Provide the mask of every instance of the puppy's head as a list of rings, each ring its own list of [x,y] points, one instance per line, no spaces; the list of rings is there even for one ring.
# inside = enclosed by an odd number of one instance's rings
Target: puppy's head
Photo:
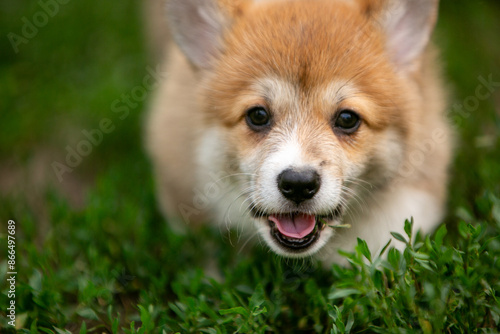
[[[198,72],[203,89],[203,107],[209,122],[223,134],[225,157],[236,172],[247,176],[240,189],[247,195],[246,202],[262,237],[273,250],[282,255],[295,257],[313,254],[323,247],[335,232],[325,225],[339,225],[363,199],[363,189],[380,187],[390,182],[403,158],[414,107],[418,107],[416,81],[422,53],[426,46],[436,17],[437,0],[374,1],[364,0],[267,1],[177,0],[168,3],[172,31],[179,45]]]

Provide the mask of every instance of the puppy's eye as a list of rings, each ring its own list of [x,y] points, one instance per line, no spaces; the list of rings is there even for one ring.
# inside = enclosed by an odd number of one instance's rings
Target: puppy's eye
[[[359,127],[361,123],[360,115],[351,110],[342,110],[338,115],[335,121],[334,127],[338,129],[347,134],[351,134],[355,132]]]
[[[256,131],[260,131],[266,128],[270,125],[271,117],[269,113],[265,108],[261,106],[257,106],[252,108],[247,111],[246,116],[246,122],[250,128]]]

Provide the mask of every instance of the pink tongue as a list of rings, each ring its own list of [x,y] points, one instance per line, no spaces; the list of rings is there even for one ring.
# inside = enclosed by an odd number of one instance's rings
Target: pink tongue
[[[279,231],[284,235],[291,238],[300,239],[310,234],[314,230],[315,226],[316,220],[314,215],[296,214],[297,215],[277,216],[269,216],[269,220],[275,223]]]

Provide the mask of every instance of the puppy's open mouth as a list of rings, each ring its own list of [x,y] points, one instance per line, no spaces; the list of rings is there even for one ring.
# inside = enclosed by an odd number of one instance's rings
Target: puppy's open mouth
[[[332,225],[339,222],[341,214],[340,206],[330,214],[326,215],[317,215],[299,212],[272,214],[266,214],[254,209],[252,213],[257,218],[266,218],[270,227],[270,233],[277,243],[287,250],[293,252],[301,252],[305,251],[313,245],[320,239],[321,233],[324,229],[326,225]]]
[[[271,229],[271,234],[282,246],[295,251],[302,250],[307,248],[316,242],[320,235],[321,231],[324,227],[323,219],[318,216],[299,213],[292,213],[294,214],[280,215],[270,215],[268,219]]]
[[[320,238],[322,232],[326,226],[332,226],[336,225],[341,221],[342,209],[340,206],[328,214],[313,214],[301,212],[279,213],[265,213],[256,206],[252,206],[251,213],[254,218],[259,219],[267,219],[270,229],[270,235],[282,248],[291,253],[300,253],[308,251]]]

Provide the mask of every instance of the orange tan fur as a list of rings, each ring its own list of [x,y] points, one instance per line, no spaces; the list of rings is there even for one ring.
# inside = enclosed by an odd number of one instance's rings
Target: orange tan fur
[[[193,13],[194,8],[175,0],[167,1],[173,34],[180,47],[171,46],[165,69],[169,76],[157,92],[147,123],[147,146],[154,165],[159,202],[164,213],[178,230],[206,221],[234,224],[237,228],[254,231],[278,254],[294,257],[316,255],[327,263],[340,260],[337,253],[338,248],[351,250],[358,237],[364,238],[375,252],[390,239],[390,231],[401,232],[405,218],[415,217],[415,226],[428,233],[441,219],[446,196],[447,169],[451,151],[449,127],[444,116],[446,98],[436,60],[436,52],[427,44],[428,38],[420,30],[431,32],[436,18],[437,1],[424,0],[429,11],[418,10],[414,25],[423,24],[426,30],[405,25],[407,15],[412,15],[399,0],[304,0],[248,1],[182,0],[201,6],[212,6],[199,10],[201,19],[209,17],[201,28],[178,16]],[[323,229],[313,244],[298,251],[289,250],[273,239],[267,216],[300,212],[311,216],[330,215],[340,207],[343,214],[332,219],[332,224],[348,223],[353,227],[346,230]],[[305,167],[315,169],[322,180],[316,196],[295,205],[281,195],[275,180],[282,169],[301,170]],[[360,118],[359,130],[347,136],[332,120],[343,110],[354,110]],[[270,126],[259,132],[249,126],[247,111],[255,106],[263,107],[271,116]],[[421,45],[421,50],[406,50],[400,38],[415,39],[407,45]],[[395,25],[409,36],[402,35],[391,26],[392,16],[403,15]],[[192,35],[201,32],[206,35],[198,41]],[[278,220],[279,230],[283,233],[285,223]],[[252,208],[263,216],[252,216]]]

